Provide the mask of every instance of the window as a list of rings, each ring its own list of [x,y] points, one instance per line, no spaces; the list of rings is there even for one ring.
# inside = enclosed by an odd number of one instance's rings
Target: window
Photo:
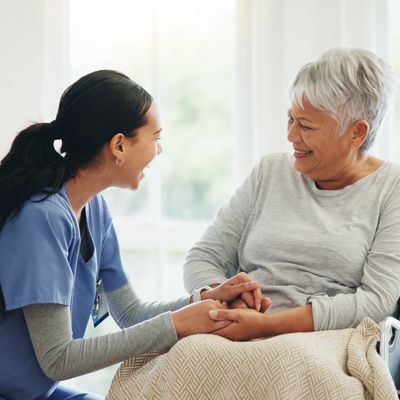
[[[395,67],[398,75],[400,78],[400,30],[398,27],[398,23],[400,16],[400,2],[394,0],[390,0],[389,7],[389,19],[390,17],[389,25],[390,41],[389,39],[390,47],[391,61]],[[397,90],[394,106],[394,120],[392,126],[393,131],[392,135],[393,139],[395,151],[394,157],[396,162],[400,163],[400,137],[399,133],[400,125],[400,96],[398,96],[399,90]]]
[[[177,297],[184,294],[181,269],[185,253],[200,236],[218,208],[230,197],[234,188],[248,173],[251,166],[264,153],[291,150],[286,141],[285,118],[287,107],[287,88],[300,67],[333,46],[348,45],[367,48],[378,54],[386,54],[387,46],[400,75],[400,31],[397,27],[400,16],[400,3],[396,0],[372,0],[360,6],[360,1],[322,2],[308,1],[208,0],[154,0],[147,2],[136,0],[117,0],[112,3],[102,0],[70,0],[70,38],[71,82],[91,71],[102,68],[119,69],[147,88],[156,100],[161,111],[164,153],[154,162],[138,192],[108,190],[106,195],[113,214],[126,266],[136,289],[143,299],[151,300]],[[382,143],[377,156],[392,160],[392,149],[396,152],[395,159],[400,163],[400,104],[397,100],[392,126],[382,132]],[[105,393],[115,370],[115,366],[70,382],[86,390]],[[89,335],[99,335],[115,328],[108,319],[94,331],[90,330]]]
[[[146,300],[176,298],[185,295],[182,280],[182,266],[185,253],[200,236],[218,209],[229,197],[233,191],[232,129],[235,2],[230,0],[207,0],[187,2],[176,0],[147,2],[132,0],[110,2],[70,0],[70,56],[72,81],[93,70],[109,68],[120,70],[147,89],[158,103],[163,128],[162,137],[163,154],[153,162],[138,192],[110,188],[105,194],[112,212],[121,247],[126,268],[139,295]],[[105,393],[115,370],[117,366],[72,380],[71,384],[98,393],[100,389]],[[99,335],[116,328],[108,320],[94,330],[89,327],[88,335]]]

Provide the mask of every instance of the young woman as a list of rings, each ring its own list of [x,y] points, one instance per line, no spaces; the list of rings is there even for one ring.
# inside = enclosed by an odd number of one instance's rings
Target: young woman
[[[84,76],[66,90],[61,98],[56,119],[52,122],[33,124],[17,135],[8,154],[2,161],[0,168],[0,398],[9,400],[32,399],[98,399],[95,395],[76,392],[60,385],[59,381],[100,369],[138,354],[171,346],[180,338],[195,333],[209,333],[226,326],[228,322],[210,320],[208,311],[223,308],[244,292],[252,292],[255,309],[260,309],[261,295],[259,285],[243,273],[212,289],[207,287],[207,300],[201,302],[203,288],[189,297],[162,303],[144,303],[136,296],[123,269],[116,235],[108,208],[100,192],[111,186],[137,189],[144,176],[143,170],[161,150],[159,143],[161,128],[156,104],[145,90],[123,74],[114,71],[102,70]],[[82,340],[90,315],[98,324],[109,311],[122,330],[113,334]],[[63,141],[60,153],[53,148],[55,140]]]

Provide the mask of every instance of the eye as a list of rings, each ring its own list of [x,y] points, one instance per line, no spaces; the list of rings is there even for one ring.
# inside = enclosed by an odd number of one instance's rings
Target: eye
[[[289,115],[287,121],[288,125],[289,125],[293,124],[294,120],[292,116]]]
[[[155,138],[156,141],[160,141],[163,139],[161,138],[163,137],[159,136]]]
[[[299,124],[300,128],[306,131],[309,130],[311,130],[311,128],[303,125],[301,124]]]

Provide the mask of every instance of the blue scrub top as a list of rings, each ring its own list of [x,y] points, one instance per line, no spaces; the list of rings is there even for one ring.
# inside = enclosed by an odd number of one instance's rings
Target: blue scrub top
[[[27,305],[41,303],[51,303],[69,305],[71,312],[71,322],[74,338],[82,338],[84,334],[95,300],[96,283],[101,277],[105,292],[119,288],[127,283],[127,277],[122,266],[119,247],[111,217],[104,199],[100,194],[95,197],[86,205],[86,215],[89,245],[93,251],[90,259],[86,263],[80,255],[80,230],[64,188],[42,202],[28,201],[15,217],[9,220],[0,232],[0,286],[4,299],[5,310],[0,310],[0,397],[6,400],[37,399],[46,399],[58,383],[46,378],[37,362],[21,308]],[[44,195],[36,195],[31,200],[41,199]]]

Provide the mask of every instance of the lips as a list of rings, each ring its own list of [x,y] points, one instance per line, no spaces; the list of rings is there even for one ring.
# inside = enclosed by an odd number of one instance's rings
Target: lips
[[[300,159],[305,158],[311,154],[312,154],[312,150],[298,149],[294,149],[294,156],[296,159]]]
[[[299,153],[304,155],[311,154],[312,152],[312,150],[296,149],[296,148],[294,149],[296,153]]]

